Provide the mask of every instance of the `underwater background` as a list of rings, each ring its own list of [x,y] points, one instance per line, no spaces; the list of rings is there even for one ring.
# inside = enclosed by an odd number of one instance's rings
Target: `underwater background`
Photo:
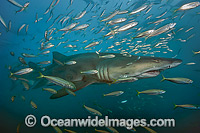
[[[29,7],[24,11],[16,13],[19,8],[15,6],[6,0],[0,0],[0,14],[7,24],[12,21],[10,32],[0,23],[0,58],[1,62],[0,69],[0,81],[1,85],[0,100],[0,131],[10,133],[16,132],[17,125],[22,122],[27,115],[31,114],[35,115],[38,120],[42,115],[47,115],[53,118],[87,118],[90,114],[83,108],[83,104],[96,109],[103,113],[103,116],[107,115],[111,118],[143,118],[147,119],[172,118],[176,120],[176,127],[152,127],[153,130],[163,133],[168,132],[200,132],[200,115],[199,110],[190,110],[178,108],[174,110],[174,104],[200,104],[200,75],[200,55],[194,55],[192,51],[200,51],[199,39],[200,35],[200,6],[190,10],[173,12],[182,5],[194,1],[188,0],[88,0],[61,0],[52,10],[53,14],[52,18],[47,22],[52,13],[44,14],[46,10],[53,0],[38,0],[30,1]],[[44,38],[45,31],[51,29],[49,28],[60,14],[63,15],[55,23],[52,27],[58,30],[73,22],[78,22],[81,24],[89,23],[89,27],[80,31],[70,31],[61,39],[63,31],[52,35],[54,39],[50,41],[55,46],[49,49],[51,53],[34,58],[29,58],[25,57],[26,62],[39,62],[48,60],[52,61],[52,52],[57,51],[67,56],[82,53],[93,52],[101,50],[100,52],[115,52],[113,53],[129,52],[133,55],[163,57],[182,59],[183,63],[178,67],[166,70],[161,73],[167,77],[185,77],[193,80],[193,84],[177,84],[166,81],[160,82],[162,78],[161,74],[157,77],[139,80],[135,82],[107,85],[109,84],[94,85],[90,85],[76,92],[76,97],[70,95],[57,99],[48,99],[52,95],[41,88],[25,90],[23,85],[18,81],[14,81],[9,77],[10,73],[8,66],[10,65],[14,71],[24,67],[17,67],[20,63],[17,57],[22,57],[21,53],[36,54],[43,52],[39,49],[41,44],[40,40]],[[138,25],[133,28],[116,35],[112,38],[104,37],[114,26],[100,21],[116,10],[128,10],[129,12],[145,4],[151,5],[147,9],[136,14],[132,15],[125,14],[117,15],[114,18],[126,17],[127,21],[116,25],[122,26],[132,20],[137,21]],[[170,23],[177,23],[173,30],[175,33],[168,32],[148,39],[142,38],[130,39],[145,30],[158,28]],[[29,128],[23,124],[20,127],[20,133],[51,132],[55,132],[52,127],[44,128],[38,122],[34,128]],[[140,91],[155,88],[164,90],[167,92],[161,96],[142,95],[138,99],[136,90]],[[151,49],[144,50],[140,48],[138,53],[132,52],[131,46],[137,45],[151,44]],[[103,94],[119,90],[124,91],[124,94],[117,97],[102,97]],[[68,128],[69,129],[78,132],[94,132],[94,128],[74,128]],[[101,41],[101,43],[90,50],[85,50],[84,47],[94,41]],[[165,41],[166,46],[159,48],[153,46],[168,36],[172,37]],[[161,18],[167,19],[159,24],[148,24],[148,22],[153,22],[159,19],[157,17],[166,12]],[[88,11],[81,19],[75,20],[72,18],[84,10]],[[17,34],[18,29],[24,24],[29,25],[27,35],[24,28]],[[37,105],[37,109],[31,109],[30,100],[33,100]],[[64,16],[69,18],[63,25],[58,21]],[[124,128],[115,128],[120,132],[131,132]],[[136,132],[147,132],[144,128],[138,127]],[[42,18],[39,22],[35,23],[36,17],[38,13],[38,18]],[[19,3],[23,4],[27,2],[26,0],[18,0]],[[11,103],[11,97],[15,95],[15,101]],[[195,65],[184,65],[193,61]],[[25,101],[20,99],[21,94],[25,97]],[[105,30],[99,33],[96,33],[101,30],[105,25]],[[154,53],[152,54],[141,51],[149,51]],[[10,56],[10,52],[14,52],[14,56]],[[63,42],[59,46],[55,47],[61,41]],[[105,9],[104,16],[100,16]],[[120,103],[126,99],[127,103]],[[146,13],[150,7],[152,7],[150,11]],[[191,31],[186,31],[192,27]],[[141,31],[136,30],[141,27]],[[120,41],[120,45],[115,44]],[[108,108],[112,112],[107,112]],[[99,129],[106,130],[104,127]],[[88,40],[85,44],[82,42]],[[181,27],[183,30],[178,31]],[[73,45],[70,48],[69,44]],[[151,14],[152,16],[147,19]]]

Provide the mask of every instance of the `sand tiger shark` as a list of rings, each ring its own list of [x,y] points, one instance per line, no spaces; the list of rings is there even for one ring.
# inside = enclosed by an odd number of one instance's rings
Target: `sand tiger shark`
[[[73,83],[76,87],[75,91],[79,90],[91,84],[96,83],[112,83],[133,82],[140,79],[155,77],[159,75],[161,71],[178,66],[183,62],[179,59],[167,58],[151,57],[131,55],[132,56],[125,56],[121,54],[115,53],[85,53],[68,56],[66,56],[58,52],[53,52],[53,62],[49,66],[45,67],[43,71],[33,62],[29,62],[29,66],[35,70],[30,73],[22,76],[22,77],[33,81],[33,88],[38,88],[43,87],[49,84],[48,80],[44,78],[40,79],[36,78],[39,76],[38,70],[44,75],[53,76],[58,77],[64,79]],[[56,94],[54,94],[49,98],[54,99],[62,97],[68,94],[64,88],[58,90]],[[69,61],[76,61],[76,64],[70,65],[61,65],[54,61],[56,60],[62,63]],[[80,72],[84,71],[88,71],[89,70],[96,70],[99,72],[95,74],[86,74]],[[111,58],[100,58],[110,54],[115,55]]]

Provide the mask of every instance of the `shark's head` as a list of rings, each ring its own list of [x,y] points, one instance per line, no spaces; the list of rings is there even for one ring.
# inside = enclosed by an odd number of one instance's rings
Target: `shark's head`
[[[114,80],[127,81],[131,80],[133,81],[138,79],[154,77],[160,74],[161,71],[167,69],[175,67],[181,64],[183,62],[179,59],[165,58],[149,57],[137,56],[133,56],[131,57],[119,57],[110,61],[109,65],[104,65],[100,67],[98,76],[103,79],[108,80]]]

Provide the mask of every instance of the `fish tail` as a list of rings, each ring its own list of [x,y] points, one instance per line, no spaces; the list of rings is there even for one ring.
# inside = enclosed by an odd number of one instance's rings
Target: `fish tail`
[[[179,10],[179,9],[180,8],[176,9],[172,12],[175,13]]]
[[[174,105],[174,109],[176,109],[178,107],[175,103]]]
[[[138,98],[140,93],[138,90],[137,90],[136,90]]]
[[[166,79],[162,73],[162,77],[163,79],[159,82],[162,82]]]
[[[193,54],[196,55],[195,51],[192,50]]]
[[[40,76],[36,78],[43,78],[45,76],[40,72],[39,71]]]
[[[136,38],[137,37],[131,37],[132,40]]]
[[[103,94],[102,97],[105,97],[107,95]]]
[[[10,77],[14,75],[11,71],[10,73]]]

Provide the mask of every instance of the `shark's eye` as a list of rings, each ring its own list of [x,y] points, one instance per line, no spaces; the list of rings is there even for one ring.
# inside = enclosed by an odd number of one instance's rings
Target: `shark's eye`
[[[170,64],[168,67],[169,68],[171,68]]]

